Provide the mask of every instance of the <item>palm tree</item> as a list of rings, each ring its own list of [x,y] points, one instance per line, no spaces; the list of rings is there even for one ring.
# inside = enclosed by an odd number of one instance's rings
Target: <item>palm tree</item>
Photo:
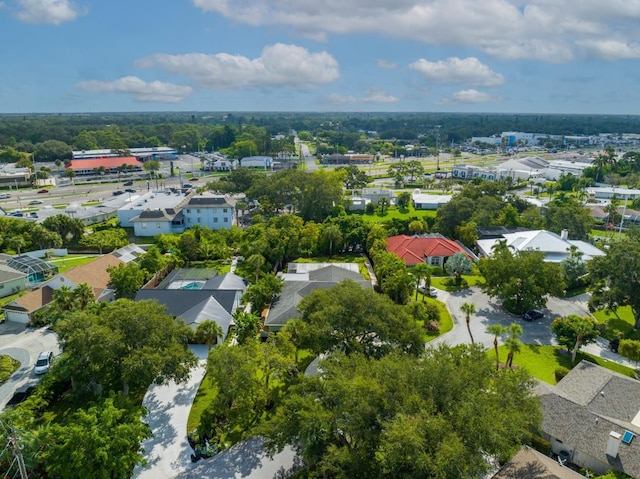
[[[425,284],[424,289],[425,293],[423,296],[422,301],[425,302],[425,297],[430,288],[431,272],[431,268],[428,264],[424,263],[419,263],[411,268],[410,273],[415,279],[416,296],[416,300],[418,299],[419,287],[423,279],[425,280]]]
[[[80,308],[78,309],[84,310],[89,304],[93,302],[95,298],[93,290],[87,283],[80,283],[73,291],[74,303]]]
[[[470,316],[476,312],[476,308],[474,303],[468,303],[466,302],[462,304],[460,308],[463,313],[465,313],[466,317],[466,323],[469,334],[470,335],[471,343],[474,344],[474,338],[473,338],[470,326]]]
[[[495,324],[487,327],[487,332],[494,335],[494,339],[493,343],[496,356],[496,369],[499,370],[499,356],[498,341],[498,337],[502,335],[506,330],[506,328],[499,324]]]
[[[257,253],[248,257],[245,262],[249,266],[255,271],[255,282],[257,282],[259,278],[259,274],[262,268],[266,261],[263,255]]]
[[[512,368],[513,359],[515,354],[516,353],[520,352],[522,343],[520,342],[519,338],[523,331],[521,326],[516,323],[512,323],[509,327],[505,328],[505,333],[509,335],[504,341],[505,345],[506,345],[509,352],[506,361],[505,366]]]
[[[207,320],[199,323],[196,329],[196,337],[207,345],[209,352],[212,345],[217,344],[218,338],[223,336],[224,332],[219,324],[212,320]]]
[[[53,292],[52,298],[55,306],[58,311],[69,311],[73,308],[75,299],[73,290],[68,286],[64,285],[59,288]]]
[[[381,211],[381,215],[384,215],[385,211],[385,208],[389,207],[390,203],[388,198],[384,197],[383,197],[378,200],[378,207],[379,205]]]
[[[333,247],[339,243],[341,243],[343,238],[340,229],[335,225],[330,225],[323,228],[322,234],[322,240],[329,243],[329,256],[331,257],[333,254]]]

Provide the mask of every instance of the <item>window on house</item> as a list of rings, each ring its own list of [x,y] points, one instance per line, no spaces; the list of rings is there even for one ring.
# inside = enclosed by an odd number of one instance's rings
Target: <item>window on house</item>
[[[433,265],[440,265],[440,258],[438,257],[431,257],[430,260],[430,264]]]
[[[201,219],[199,216],[197,219],[197,223],[201,223]]]
[[[199,213],[202,211],[199,209],[197,209],[196,212]]]
[[[156,223],[156,227],[159,228],[161,228],[161,223]]]
[[[191,218],[187,218],[187,222],[190,223],[191,223]]]
[[[224,219],[225,224],[226,223],[228,223],[228,219],[226,216]]]
[[[226,207],[225,209],[224,207],[223,212],[226,213],[228,212]]]
[[[189,213],[192,211],[189,209],[187,209],[186,212]]]
[[[217,223],[218,222],[218,218],[216,217],[213,218],[214,223]]]
[[[142,223],[141,226],[142,228],[146,228],[147,227],[146,223]]]

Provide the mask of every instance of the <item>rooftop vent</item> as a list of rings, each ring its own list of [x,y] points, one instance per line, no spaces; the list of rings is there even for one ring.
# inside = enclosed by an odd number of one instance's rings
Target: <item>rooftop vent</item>
[[[613,458],[617,457],[619,452],[622,435],[614,431],[611,431],[608,440],[606,448],[606,455]]]

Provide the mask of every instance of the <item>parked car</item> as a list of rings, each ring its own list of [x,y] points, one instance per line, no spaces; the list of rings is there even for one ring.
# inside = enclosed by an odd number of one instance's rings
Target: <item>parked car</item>
[[[523,319],[527,321],[534,321],[540,319],[544,317],[544,313],[538,310],[529,310],[522,315]]]
[[[437,288],[433,287],[430,287],[428,292],[428,296],[432,297],[436,297],[437,295]],[[418,286],[418,291],[423,294],[425,294],[425,287],[421,286],[419,288]]]
[[[30,206],[42,204],[43,202],[39,200],[33,200],[28,203],[29,207]]]
[[[37,192],[39,194],[45,194],[49,193],[49,190],[47,189],[42,189]]]
[[[39,355],[34,367],[34,372],[37,374],[43,374],[49,371],[51,364],[53,360],[53,353],[50,351],[43,351]]]
[[[12,196],[8,193],[3,193],[1,194],[0,195],[0,199],[7,199],[11,197]]]
[[[116,190],[112,192],[113,197],[114,196],[118,196],[124,194],[125,192],[121,190]]]
[[[136,191],[136,190],[131,188],[127,188],[126,190],[125,188],[125,192],[130,193],[135,193]]]
[[[133,185],[133,181],[129,181],[125,182],[123,186],[128,187],[128,186],[132,186]]]
[[[191,188],[194,186],[188,183],[185,183],[183,186],[183,188]]]

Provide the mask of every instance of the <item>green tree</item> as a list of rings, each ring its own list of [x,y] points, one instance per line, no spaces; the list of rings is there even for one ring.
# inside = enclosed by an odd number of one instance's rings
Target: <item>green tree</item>
[[[336,168],[336,171],[343,173],[344,177],[343,182],[345,188],[349,190],[354,189],[360,189],[365,187],[371,180],[367,174],[355,165],[349,165],[347,166],[343,166]]]
[[[385,210],[389,207],[390,203],[388,198],[384,197],[381,197],[378,201],[378,206],[380,209],[380,214],[383,215],[385,214]]]
[[[462,274],[470,274],[472,271],[473,265],[470,259],[466,254],[461,252],[457,252],[446,261],[445,265],[445,269],[447,273],[455,277],[456,284],[460,284],[462,279]]]
[[[630,360],[635,362],[637,368],[638,363],[640,360],[640,341],[638,340],[624,339],[620,341],[618,349],[618,353]]]
[[[332,257],[333,255],[334,246],[339,246],[343,239],[342,235],[338,226],[329,224],[323,227],[320,234],[320,238],[324,243],[329,245],[329,256]]]
[[[130,390],[138,394],[148,388],[151,383],[162,384],[171,380],[178,382],[185,381],[198,360],[186,345],[192,331],[182,322],[176,321],[167,314],[164,307],[151,300],[135,302],[131,300],[121,299],[105,305],[98,310],[75,311],[59,320],[55,327],[63,352],[59,367],[63,374],[71,380],[74,394],[96,397],[106,396],[111,392],[121,391],[126,397]]]
[[[250,341],[256,340],[261,329],[262,323],[259,316],[243,311],[238,311],[234,314],[235,330],[235,338],[239,344],[244,344]]]
[[[460,309],[465,315],[466,323],[471,342],[474,345],[474,339],[471,331],[470,324],[470,316],[476,312],[476,308],[474,303],[465,302],[461,305]]]
[[[498,371],[480,347],[437,348],[429,348],[419,360],[396,353],[375,361],[358,356],[348,357],[337,355],[321,363],[321,377],[300,377],[300,384],[290,389],[265,431],[268,448],[272,451],[293,444],[306,466],[305,475],[310,478],[336,477],[453,478],[483,476],[488,467],[486,456],[503,457],[520,445],[528,430],[537,426],[541,417],[538,400],[532,393],[533,382],[524,370]]]
[[[271,273],[259,279],[256,283],[248,287],[243,299],[252,304],[252,311],[262,311],[282,289],[282,280]]]
[[[138,291],[144,284],[146,278],[145,271],[141,269],[137,263],[132,262],[127,264],[121,263],[116,266],[107,267],[107,271],[110,276],[109,285],[116,290],[116,296],[119,298],[133,298]]]
[[[616,243],[610,244],[605,256],[596,257],[591,260],[588,269],[592,287],[592,295],[589,301],[589,306],[591,310],[607,308],[614,311],[623,306],[630,306],[635,320],[634,328],[640,329],[640,283],[640,277],[638,273],[640,269],[640,240],[633,238],[628,238]]]
[[[72,158],[72,148],[64,142],[57,140],[47,140],[43,142],[35,144],[34,147],[33,157],[35,161],[46,162],[52,162],[58,159],[63,160]]]
[[[401,307],[394,304],[388,298],[349,280],[345,280],[332,288],[313,291],[299,303],[298,308],[302,314],[302,319],[308,326],[304,343],[316,354],[337,350],[349,355],[359,353],[369,357],[379,357],[399,348],[417,355],[422,349],[422,339],[420,329]]]
[[[486,331],[494,336],[493,344],[496,357],[496,369],[499,369],[499,363],[500,365],[499,359],[498,338],[505,333],[506,328],[500,324],[494,324],[487,327]]]
[[[516,353],[520,352],[522,344],[519,339],[523,331],[521,326],[516,323],[511,323],[504,331],[504,342],[508,350],[507,360],[506,361],[505,366],[511,369],[513,368],[513,360]]]
[[[255,282],[257,283],[259,279],[260,272],[266,261],[264,257],[261,254],[257,253],[248,257],[245,262],[251,269],[255,271]]]
[[[572,362],[575,363],[576,354],[582,346],[590,344],[596,341],[599,336],[597,321],[591,317],[582,317],[575,315],[570,315],[564,318],[560,317],[555,319],[551,325],[551,329],[560,345],[565,346],[571,353]]]
[[[397,202],[397,204],[400,209],[404,209],[408,208],[408,207],[411,202],[411,194],[408,192],[403,192],[398,195]]]
[[[135,466],[139,464],[145,464],[143,450],[140,446],[141,442],[151,436],[151,429],[141,419],[143,412],[142,408],[129,405],[125,407],[116,405],[114,399],[108,398],[86,409],[77,409],[68,421],[56,422],[44,428],[39,459],[43,465],[48,477],[57,477],[62,479],[84,477],[90,477],[98,479],[106,479],[130,477]]]
[[[424,279],[424,291],[425,293],[422,298],[423,302],[430,289],[431,281],[431,268],[428,264],[424,263],[419,263],[412,267],[409,272],[414,278],[416,295],[414,296],[417,301],[419,292],[419,288]]]
[[[218,340],[224,336],[224,332],[221,327],[218,323],[212,320],[207,320],[198,324],[196,330],[196,337],[200,341],[204,342],[207,346],[209,352],[212,345],[217,344]]]
[[[129,244],[129,241],[126,230],[119,228],[112,228],[98,231],[82,237],[79,242],[79,246],[98,249],[100,254],[104,252],[110,252],[114,250],[125,246]]]
[[[81,220],[77,218],[73,219],[66,215],[62,214],[48,217],[41,224],[50,231],[57,233],[63,241],[63,245],[77,244],[84,234],[85,227]]]
[[[481,274],[485,277],[485,283],[482,287],[490,296],[499,298],[507,310],[516,314],[521,314],[531,309],[542,308],[546,303],[546,296],[549,294],[560,295],[564,288],[562,270],[558,264],[544,262],[544,253],[537,251],[519,251],[514,254],[505,243],[500,243],[494,248],[492,257],[481,259],[479,266]]]

